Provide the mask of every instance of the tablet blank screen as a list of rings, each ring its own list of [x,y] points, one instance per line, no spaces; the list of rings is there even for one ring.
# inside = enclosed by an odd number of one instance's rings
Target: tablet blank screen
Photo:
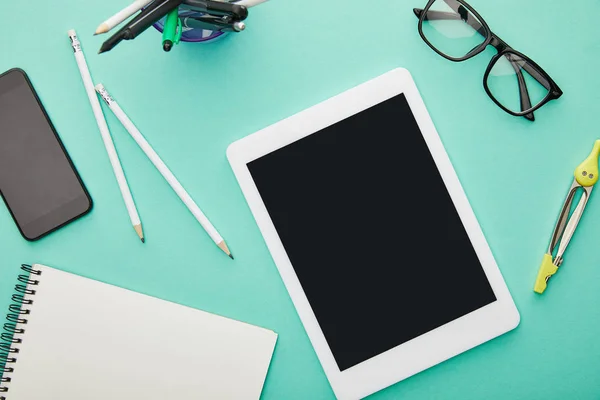
[[[349,368],[493,302],[496,298],[483,270],[405,98],[401,94],[251,162],[248,167],[340,370]]]

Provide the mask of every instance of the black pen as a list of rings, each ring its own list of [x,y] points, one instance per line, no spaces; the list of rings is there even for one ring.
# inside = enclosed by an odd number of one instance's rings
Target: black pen
[[[123,40],[131,40],[135,38],[172,10],[178,7],[184,0],[156,0],[150,4],[133,19],[101,45],[100,54],[111,50],[119,43]]]
[[[242,32],[246,27],[245,23],[240,21],[227,21],[223,19],[228,17],[222,17],[206,15],[200,16],[191,16],[182,18],[182,23],[185,28],[196,29],[200,29],[225,32]]]
[[[221,1],[203,0],[183,0],[184,7],[200,12],[204,12],[211,15],[226,16],[230,16],[238,21],[242,21],[246,19],[248,15],[248,11],[245,6]]]

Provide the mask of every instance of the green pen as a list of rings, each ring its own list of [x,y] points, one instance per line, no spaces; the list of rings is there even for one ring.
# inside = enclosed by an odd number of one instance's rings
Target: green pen
[[[179,43],[181,37],[182,31],[181,20],[180,22],[178,11],[178,7],[176,7],[167,14],[163,30],[163,51],[168,52],[172,49],[173,45]]]

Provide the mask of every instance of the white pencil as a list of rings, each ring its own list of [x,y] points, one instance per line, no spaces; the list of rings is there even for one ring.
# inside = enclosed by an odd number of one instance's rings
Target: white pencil
[[[124,21],[138,11],[145,7],[145,6],[149,4],[154,0],[136,0],[131,4],[108,19],[100,25],[98,27],[95,33],[95,35],[105,33],[109,31]]]
[[[98,84],[95,88],[100,95],[115,115],[154,165],[194,216],[218,247],[233,260],[233,257],[224,240],[216,229],[176,178],[159,156],[150,145],[114,99],[106,90],[102,84]]]
[[[143,231],[139,216],[128,185],[108,128],[97,96],[95,91],[94,86],[80,43],[74,30],[70,30],[68,33],[74,52],[83,83],[85,88],[107,152],[125,204],[132,224],[141,241],[145,242]]]

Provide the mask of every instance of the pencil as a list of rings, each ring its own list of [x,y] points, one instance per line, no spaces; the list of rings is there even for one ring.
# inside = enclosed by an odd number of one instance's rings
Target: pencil
[[[74,52],[83,83],[85,88],[99,129],[107,152],[116,178],[124,201],[132,224],[135,231],[138,235],[142,242],[145,242],[143,231],[140,219],[121,165],[113,142],[105,119],[103,114],[85,58],[81,45],[74,30],[70,30],[68,33]]]
[[[154,165],[204,229],[218,247],[227,255],[233,259],[233,257],[226,243],[222,237],[206,216],[183,187],[159,156],[153,149],[133,123],[110,94],[106,90],[102,84],[98,84],[95,88],[111,110],[123,125],[142,150]]]
[[[130,17],[136,12],[140,10],[152,2],[154,0],[136,0],[131,4],[108,19],[98,26],[95,35],[106,33]]]

